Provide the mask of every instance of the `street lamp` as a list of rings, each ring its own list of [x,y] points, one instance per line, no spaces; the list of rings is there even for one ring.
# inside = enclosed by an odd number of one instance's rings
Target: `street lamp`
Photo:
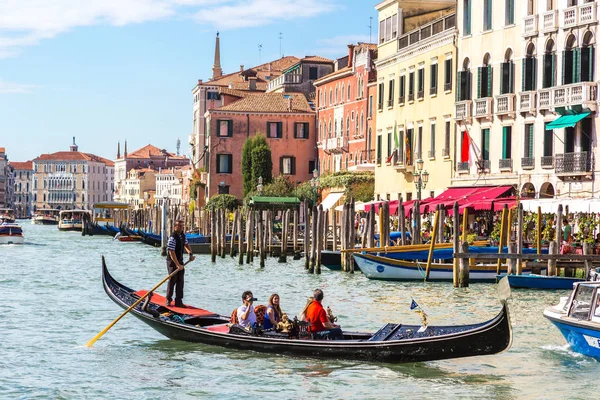
[[[421,158],[416,161],[417,167],[417,171],[413,173],[414,182],[417,190],[417,200],[421,201],[421,190],[425,188],[429,178],[429,172],[423,170],[424,162]]]
[[[317,191],[319,183],[318,170],[315,168],[313,171],[313,178],[310,180],[312,189],[313,189],[313,204],[316,205],[317,195]]]
[[[262,194],[263,186],[263,179],[261,175],[258,179],[258,183],[257,188],[259,194]]]

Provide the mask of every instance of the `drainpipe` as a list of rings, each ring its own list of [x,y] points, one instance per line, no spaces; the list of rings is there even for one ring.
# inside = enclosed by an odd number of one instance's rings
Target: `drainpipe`
[[[249,114],[246,114],[247,118],[247,138],[249,137],[250,133],[250,127],[249,123],[250,119],[249,118]]]

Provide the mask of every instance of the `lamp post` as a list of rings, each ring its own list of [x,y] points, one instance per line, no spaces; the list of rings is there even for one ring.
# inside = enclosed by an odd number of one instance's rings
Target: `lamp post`
[[[262,194],[263,188],[263,179],[261,175],[258,179],[257,190],[259,194]]]
[[[429,177],[429,173],[425,170],[423,170],[424,162],[421,158],[416,161],[417,167],[417,171],[413,173],[414,182],[417,190],[417,200],[420,201],[421,199],[421,193],[422,189],[425,189],[428,182]]]
[[[317,191],[319,183],[318,170],[315,168],[313,171],[313,178],[310,180],[312,189],[313,189],[313,205],[316,205],[317,195]]]
[[[161,255],[166,256],[167,241],[168,237],[167,228],[167,209],[168,205],[167,202],[171,193],[165,188],[162,192],[162,209],[161,232]]]

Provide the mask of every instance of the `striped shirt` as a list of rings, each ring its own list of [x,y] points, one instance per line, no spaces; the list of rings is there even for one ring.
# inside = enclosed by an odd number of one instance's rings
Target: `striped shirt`
[[[176,241],[174,237],[174,236],[171,235],[168,240],[167,247],[168,250],[176,251]],[[181,235],[184,237],[184,245],[187,245],[188,243],[187,237],[185,235]]]

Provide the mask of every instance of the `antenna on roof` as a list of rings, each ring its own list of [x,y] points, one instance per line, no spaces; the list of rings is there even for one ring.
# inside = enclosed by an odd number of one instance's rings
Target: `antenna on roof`
[[[282,32],[279,32],[278,39],[279,37],[280,47],[280,58],[283,58],[282,46],[282,42],[283,36]]]
[[[180,150],[181,142],[179,138],[178,137],[176,144],[176,146],[177,156],[181,155],[180,154]]]
[[[369,43],[372,43],[372,21],[373,17],[371,17],[373,16],[369,17],[369,27],[368,25],[369,29]]]
[[[259,58],[259,65],[261,65],[262,64],[261,60],[262,44],[258,44]]]

